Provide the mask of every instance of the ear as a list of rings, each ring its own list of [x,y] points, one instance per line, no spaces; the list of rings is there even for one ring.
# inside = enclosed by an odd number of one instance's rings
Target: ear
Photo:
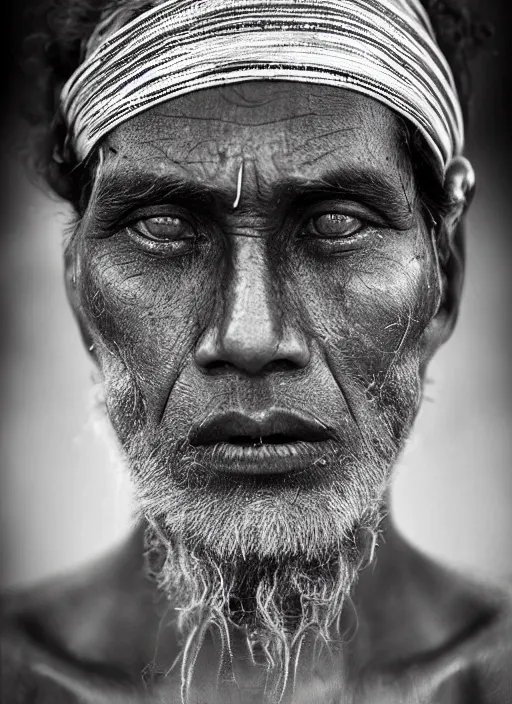
[[[95,347],[91,332],[88,327],[87,322],[82,312],[80,298],[77,283],[79,279],[79,259],[72,242],[66,246],[64,253],[64,272],[65,286],[68,300],[79,328],[83,342],[87,350],[96,362]]]
[[[473,198],[475,187],[475,173],[470,163],[465,157],[454,157],[446,169],[444,186],[447,199],[450,204],[449,208],[442,222],[438,224],[437,240],[434,244],[438,261],[441,293],[438,310],[425,331],[425,361],[429,361],[436,350],[450,337],[457,319],[462,291],[464,273],[465,247],[464,216]]]

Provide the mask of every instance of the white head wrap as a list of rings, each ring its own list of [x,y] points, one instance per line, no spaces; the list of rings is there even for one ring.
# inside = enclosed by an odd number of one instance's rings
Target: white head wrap
[[[463,146],[463,119],[451,71],[437,44],[427,15],[419,0],[165,0],[103,38],[68,81],[62,92],[62,108],[71,141],[79,159],[85,159],[102,138],[114,128],[137,114],[171,98],[203,88],[256,79],[296,81],[337,86],[368,95],[396,111],[419,129],[444,169],[453,156],[460,154]]]

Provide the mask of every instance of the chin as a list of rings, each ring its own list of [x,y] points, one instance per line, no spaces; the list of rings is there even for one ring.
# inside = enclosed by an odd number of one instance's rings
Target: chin
[[[380,515],[391,469],[388,457],[384,458],[376,453],[359,457],[347,452],[345,445],[332,443],[314,461],[303,463],[299,471],[274,474],[265,472],[253,474],[220,471],[209,463],[210,455],[180,442],[172,443],[160,440],[156,443],[132,445],[129,457],[141,516],[159,527],[164,535],[194,549],[199,548],[221,561],[236,562],[251,558],[263,560],[303,559],[307,561],[326,560],[333,555],[342,555],[356,542],[354,537],[360,529],[370,525],[373,529]]]
[[[214,472],[193,449],[160,441],[155,445],[132,446],[131,464],[141,515],[148,525],[147,567],[161,590],[177,610],[177,623],[189,653],[193,648],[187,639],[203,637],[207,630],[222,631],[229,640],[234,628],[242,631],[253,645],[258,642],[267,658],[266,664],[275,679],[276,692],[282,685],[291,661],[301,649],[304,638],[318,638],[327,642],[335,630],[345,602],[361,568],[371,559],[378,534],[390,469],[389,459],[376,454],[355,459],[342,448],[330,448],[322,463],[313,464],[296,473],[250,476]]]
[[[141,512],[148,525],[146,563],[148,571],[177,613],[176,625],[181,636],[184,656],[182,672],[184,685],[191,680],[195,660],[207,633],[214,638],[220,668],[230,658],[232,638],[243,641],[247,658],[257,659],[266,670],[268,702],[281,701],[288,686],[296,687],[295,674],[304,644],[313,642],[320,657],[323,645],[328,644],[340,630],[340,617],[360,570],[372,558],[382,516],[383,492],[378,490],[370,503],[363,491],[345,483],[356,469],[347,467],[340,482],[333,479],[314,489],[308,476],[308,486],[300,487],[297,476],[291,486],[251,487],[186,488],[177,485],[154,503],[146,494],[140,497]]]

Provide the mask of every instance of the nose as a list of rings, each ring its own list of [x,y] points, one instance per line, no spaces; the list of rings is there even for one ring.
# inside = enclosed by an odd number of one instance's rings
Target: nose
[[[195,355],[198,366],[206,370],[223,367],[236,369],[250,375],[256,375],[273,370],[290,370],[304,368],[309,363],[310,355],[307,339],[297,326],[290,323],[291,311],[285,311],[286,303],[277,295],[272,279],[265,242],[262,238],[241,236],[233,238],[233,249],[232,268],[222,296],[222,310],[204,333],[197,346]]]

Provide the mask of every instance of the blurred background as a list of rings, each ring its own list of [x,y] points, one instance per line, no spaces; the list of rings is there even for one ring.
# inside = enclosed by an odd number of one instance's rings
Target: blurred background
[[[454,336],[440,352],[430,369],[425,402],[397,472],[393,498],[394,516],[402,532],[417,546],[442,560],[499,580],[512,578],[512,238],[509,225],[512,214],[510,116],[504,103],[510,88],[510,9],[500,0],[488,0],[478,8],[496,27],[491,47],[474,64],[474,105],[466,152],[476,168],[478,186],[468,223],[468,253],[466,287],[460,319]],[[96,436],[91,417],[91,367],[66,302],[62,278],[61,241],[71,217],[65,206],[29,184],[19,165],[4,164],[4,195],[14,216],[4,222],[0,263],[2,306],[1,358],[2,390],[0,401],[2,463],[0,508],[2,564],[1,587],[25,584],[71,568],[93,558],[123,538],[131,526],[131,500],[128,482],[103,441]],[[8,126],[3,128],[8,142]]]

